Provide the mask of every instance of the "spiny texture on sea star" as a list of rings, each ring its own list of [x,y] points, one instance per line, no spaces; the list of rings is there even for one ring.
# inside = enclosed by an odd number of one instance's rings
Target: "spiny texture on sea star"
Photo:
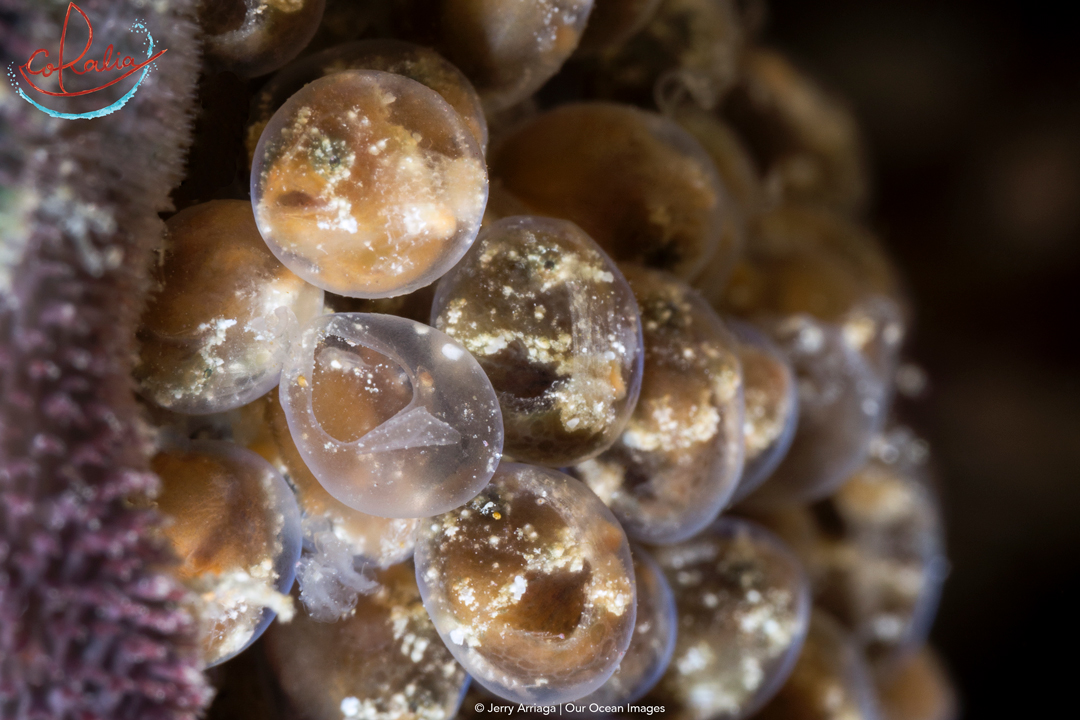
[[[115,43],[117,56],[145,57],[144,35],[129,31],[136,20],[144,21],[159,47],[167,49],[130,101],[119,111],[99,119],[53,119],[16,95],[6,81],[0,88],[0,496],[0,718],[181,720],[194,717],[209,699],[194,642],[195,624],[178,606],[184,591],[167,573],[170,553],[152,533],[159,520],[155,512],[132,508],[127,499],[156,490],[157,478],[147,470],[149,445],[141,434],[131,378],[134,330],[148,282],[147,268],[164,229],[157,213],[168,208],[168,193],[179,179],[189,129],[197,62],[192,0],[81,0],[80,7],[93,22],[96,44]],[[68,0],[0,0],[0,62],[6,67],[24,63],[36,48],[58,46]],[[96,109],[110,102],[94,93],[68,101],[72,113]]]

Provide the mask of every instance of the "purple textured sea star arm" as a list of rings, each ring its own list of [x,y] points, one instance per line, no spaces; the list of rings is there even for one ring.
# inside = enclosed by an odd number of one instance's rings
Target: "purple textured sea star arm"
[[[171,555],[156,532],[159,519],[155,512],[131,506],[130,497],[154,491],[158,479],[148,471],[149,444],[141,427],[130,376],[135,327],[149,280],[147,271],[164,229],[157,213],[168,208],[169,190],[178,182],[189,137],[197,63],[196,29],[192,19],[194,0],[81,0],[78,4],[94,22],[95,38],[120,46],[135,20],[144,20],[159,47],[168,49],[124,109],[98,120],[54,120],[16,95],[4,77],[0,89],[0,719],[143,720],[194,718],[208,702],[209,692],[198,661],[193,620],[180,608],[185,593],[168,572]],[[68,0],[0,0],[0,54],[5,73],[39,47],[56,48]]]

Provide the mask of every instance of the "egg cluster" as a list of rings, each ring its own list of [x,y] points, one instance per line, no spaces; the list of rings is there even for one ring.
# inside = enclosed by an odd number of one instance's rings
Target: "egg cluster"
[[[232,658],[266,632],[258,664],[291,719],[448,719],[457,714],[471,676],[481,703],[490,695],[531,705],[572,702],[615,707],[641,699],[685,720],[901,717],[903,683],[937,684],[939,720],[951,713],[947,682],[923,645],[944,575],[940,511],[926,473],[926,444],[887,419],[910,311],[894,269],[862,218],[867,182],[857,130],[846,110],[778,52],[756,45],[757,4],[720,0],[398,0],[387,2],[235,0],[203,13],[208,68],[249,79],[246,131],[233,139],[242,181],[219,187],[172,215],[142,325],[136,380],[157,435],[161,509],[199,620],[207,666]]]

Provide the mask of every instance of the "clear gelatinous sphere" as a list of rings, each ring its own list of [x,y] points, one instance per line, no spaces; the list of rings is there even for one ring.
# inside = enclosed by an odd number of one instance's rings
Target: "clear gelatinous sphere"
[[[637,595],[637,608],[634,632],[625,656],[614,674],[600,688],[578,701],[578,705],[616,706],[634,702],[650,691],[667,669],[674,652],[678,619],[673,593],[668,581],[659,565],[641,546],[631,544]]]
[[[710,306],[687,286],[668,274],[624,264],[622,268],[635,294],[641,312],[645,349],[644,372],[639,400],[625,430],[611,448],[595,458],[573,466],[572,473],[586,482],[620,519],[630,536],[648,543],[674,543],[694,535],[715,518],[735,490],[743,465],[743,382],[736,341]]]
[[[673,660],[647,701],[664,705],[668,716],[683,720],[736,720],[750,716],[779,689],[790,673],[803,644],[810,613],[809,583],[795,555],[771,533],[748,521],[724,516],[701,534],[682,543],[655,548],[653,554],[671,584],[680,621]]]
[[[691,283],[714,307],[719,307],[733,269],[745,246],[749,219],[760,213],[766,202],[766,194],[754,160],[738,134],[712,112],[702,109],[695,102],[687,101],[668,110],[670,117],[699,142],[713,161],[730,201],[724,220],[724,226],[717,251]]]
[[[407,518],[385,518],[364,513],[344,505],[327,492],[307,467],[292,438],[279,398],[274,394],[265,399],[266,423],[269,431],[272,460],[292,487],[300,507],[305,546],[297,571],[300,599],[311,618],[324,622],[334,621],[352,610],[358,593],[373,590],[368,567],[385,568],[409,559],[413,553],[420,520]]]
[[[399,15],[401,33],[422,43],[433,45],[468,76],[477,89],[488,113],[497,112],[529,97],[557,72],[577,47],[593,4],[593,0],[402,0]]]
[[[667,109],[668,115],[699,142],[713,161],[736,210],[747,218],[761,212],[767,204],[767,192],[752,154],[739,134],[715,112],[707,111],[692,101],[687,101]]]
[[[769,477],[781,461],[791,445],[797,425],[799,412],[799,390],[795,372],[783,354],[765,334],[748,323],[732,321],[727,324],[739,340],[739,355],[743,371],[745,412],[745,462],[739,485],[733,497],[733,503],[745,497]]]
[[[659,115],[628,106],[593,102],[563,105],[528,122],[493,147],[491,162],[492,174],[500,179],[509,191],[535,213],[571,220],[583,229],[617,262],[630,261],[669,271],[686,280],[695,276],[716,252],[723,228],[727,199],[713,163],[701,145],[675,123]]]
[[[450,510],[473,498],[486,485],[501,457],[503,438],[502,421],[496,394],[479,364],[456,340],[426,325],[391,315],[344,313],[317,318],[303,328],[284,366],[279,394],[291,434],[307,467],[329,493],[346,505],[369,514],[401,518],[425,517]]]
[[[286,477],[296,493],[303,518],[307,520],[321,518],[327,521],[334,536],[347,544],[351,553],[384,568],[404,561],[412,556],[420,520],[416,518],[386,518],[362,513],[339,502],[326,491],[304,463],[289,431],[284,412],[277,397],[272,397],[268,399],[269,408],[268,413],[273,436],[278,446]]]
[[[905,428],[898,428],[875,439],[876,456],[845,481],[835,494],[813,505],[779,509],[758,518],[785,539],[804,562],[813,583],[815,601],[845,625],[876,667],[885,670],[925,641],[947,571],[940,506],[925,476],[925,444]]]
[[[754,217],[745,254],[736,267],[723,298],[722,307],[733,314],[749,318],[787,318],[803,312],[819,320],[841,326],[844,340],[864,356],[882,380],[892,376],[909,317],[897,274],[878,240],[865,228],[830,210],[806,205],[785,205]]]
[[[347,70],[315,80],[293,95],[271,118],[257,145],[252,164],[251,195],[259,230],[272,251],[292,270],[316,286],[341,295],[376,298],[404,294],[433,282],[457,262],[475,239],[486,202],[487,174],[482,151],[459,114],[436,92],[404,76],[379,71]]]
[[[252,403],[225,413],[197,416],[169,416],[158,410],[151,415],[160,437],[173,442],[200,439],[226,440],[256,452],[280,472],[295,494],[301,515],[301,526],[308,544],[319,544],[316,536],[331,534],[337,546],[333,549],[342,561],[362,558],[364,564],[385,567],[408,560],[413,552],[419,519],[381,517],[362,513],[339,502],[325,490],[304,463],[290,434],[278,392],[273,391]],[[301,600],[305,599],[303,592],[305,583],[301,578]]]
[[[297,323],[306,321],[322,312],[323,292],[296,276],[269,252],[259,234],[248,202],[236,200],[215,200],[188,208],[168,219],[165,255],[153,269],[156,291],[143,314],[139,331],[140,355],[134,372],[141,395],[160,406],[182,414],[204,414],[221,412],[247,404],[277,385],[284,356]]]
[[[767,182],[782,202],[804,202],[823,205],[845,213],[858,214],[864,207],[869,194],[869,174],[858,126],[852,113],[840,99],[830,96],[815,81],[793,65],[782,53],[769,48],[755,47],[747,50],[742,60],[740,81],[724,101],[724,114],[747,139],[763,166]]]
[[[222,441],[196,441],[160,451],[152,460],[151,469],[161,477],[161,490],[155,504],[168,521],[163,528],[182,564],[173,572],[196,593],[194,613],[199,620],[202,657],[206,665],[215,665],[239,653],[262,634],[278,612],[292,612],[286,595],[294,581],[295,565],[301,550],[300,516],[292,493],[278,472],[258,455],[241,447]]]
[[[877,240],[862,227],[827,209],[787,204],[754,218],[745,256],[738,262],[721,304],[725,312],[754,321],[777,343],[797,372],[800,392],[800,422],[790,451],[770,481],[751,496],[755,505],[811,500],[825,496],[857,468],[865,458],[870,438],[881,426],[890,400],[892,379],[907,321],[907,312],[896,275]]]
[[[925,645],[884,677],[878,676],[876,680],[883,720],[956,720],[959,714],[957,692],[941,660],[931,647]]]
[[[479,98],[466,77],[452,64],[433,50],[403,41],[390,39],[372,39],[342,44],[303,59],[283,69],[266,83],[254,98],[248,131],[248,152],[253,152],[261,134],[275,112],[295,93],[314,80],[345,70],[375,70],[401,75],[424,85],[439,94],[460,116],[483,151],[487,145],[487,124]]]
[[[788,680],[772,700],[755,715],[756,720],[881,720],[881,713],[872,680],[864,659],[855,644],[839,624],[825,612],[815,608],[811,616],[805,643]]]
[[[628,648],[634,626],[636,602],[632,561],[625,534],[609,510],[579,481],[550,469],[504,462],[483,492],[464,506],[422,523],[415,556],[417,577],[424,603],[445,643],[474,679],[495,694],[515,702],[553,704],[576,699],[596,689],[611,676]]]
[[[737,78],[743,45],[743,36],[734,0],[663,0],[648,24],[618,50],[603,55],[594,89],[600,97],[643,105],[657,104],[662,110],[689,97],[703,107],[712,108]]]
[[[266,74],[280,68],[299,54],[316,33],[324,13],[325,0],[211,0],[199,4],[199,22],[203,31],[201,36],[206,56],[210,63],[220,69],[230,71],[242,77],[249,78]]]
[[[634,294],[618,268],[586,234],[568,220],[516,216],[499,221],[482,231],[472,249],[439,283],[432,311],[432,325],[455,338],[478,359],[498,393],[505,429],[504,451],[516,461],[560,467],[594,456],[610,445],[623,429],[637,400],[642,374],[641,326]]]
[[[454,717],[470,679],[443,644],[423,606],[411,562],[374,572],[377,589],[358,598],[355,611],[337,623],[317,622],[302,612],[288,624],[275,624],[266,635],[266,648],[270,665],[294,713],[304,720],[340,720],[381,719],[419,720]]]
[[[821,322],[805,314],[796,314],[785,320],[759,323],[791,363],[798,379],[800,406],[798,423],[789,450],[768,479],[745,499],[744,503],[757,508],[776,507],[819,499],[831,493],[865,461],[872,438],[882,426],[887,408],[887,385],[860,354],[844,339],[842,330],[834,324]]]

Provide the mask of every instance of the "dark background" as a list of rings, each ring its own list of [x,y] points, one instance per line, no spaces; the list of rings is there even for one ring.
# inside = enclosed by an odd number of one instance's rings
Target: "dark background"
[[[1080,408],[1076,295],[1080,280],[1080,33],[1067,3],[882,0],[772,0],[763,42],[787,50],[797,63],[848,99],[863,126],[875,170],[876,200],[870,216],[906,276],[917,307],[917,323],[909,345],[910,355],[930,375],[927,393],[901,410],[929,440],[945,499],[952,570],[932,635],[959,683],[966,717],[1050,718],[1071,707],[1078,663],[1073,659],[1080,636]]]

